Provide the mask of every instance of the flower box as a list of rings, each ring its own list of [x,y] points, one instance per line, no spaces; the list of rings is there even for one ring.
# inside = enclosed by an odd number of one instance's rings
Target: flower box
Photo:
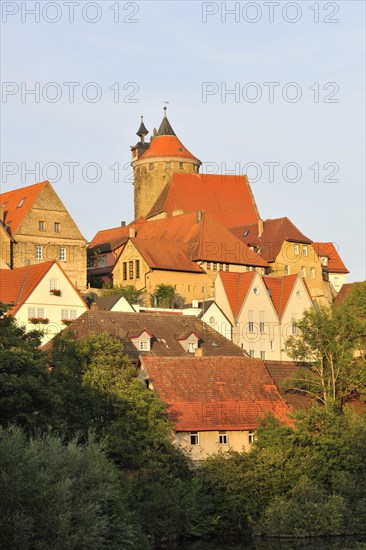
[[[51,289],[50,291],[50,295],[51,294],[55,296],[61,296],[61,290],[59,289]]]
[[[61,320],[62,324],[67,325],[69,325],[74,321],[70,319],[63,319]]]
[[[36,318],[32,317],[28,319],[29,322],[33,324],[47,324],[49,323],[49,319],[47,318]]]

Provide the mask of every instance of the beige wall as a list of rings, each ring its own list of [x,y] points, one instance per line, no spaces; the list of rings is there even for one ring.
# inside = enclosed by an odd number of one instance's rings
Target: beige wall
[[[13,248],[13,268],[21,267],[55,259],[59,260],[60,248],[66,248],[66,261],[61,262],[65,271],[75,286],[82,290],[86,288],[86,241],[61,201],[49,183],[41,192],[17,229],[14,235],[15,242]],[[43,259],[36,260],[36,245],[41,245],[43,249]],[[60,232],[54,232],[54,222],[60,223]],[[44,230],[39,229],[39,221],[44,221]]]
[[[196,461],[205,459],[210,455],[220,452],[228,452],[230,449],[238,452],[247,451],[250,449],[251,445],[249,442],[249,431],[240,430],[234,431],[228,431],[224,432],[227,434],[227,444],[219,444],[219,431],[198,431],[199,445],[191,445],[190,440],[190,432],[176,432],[175,439],[177,446],[186,451],[192,459]]]
[[[86,305],[64,275],[56,263],[49,270],[39,284],[24,303],[15,314],[15,318],[19,324],[24,326],[27,331],[38,330],[43,334],[42,345],[52,338],[66,326],[61,321],[61,309],[76,310],[78,317],[88,309]],[[49,323],[45,325],[39,324],[36,325],[29,322],[28,308],[43,308],[45,317],[49,319]],[[61,291],[61,296],[55,296],[50,293],[50,279],[57,279],[59,283],[59,288]]]
[[[338,293],[343,285],[347,283],[347,278],[348,274],[340,273],[329,273],[329,281],[332,285],[335,291]]]
[[[229,321],[217,305],[215,302],[205,311],[201,317],[201,320],[210,326],[215,330],[228,339],[232,342],[233,334],[233,327]]]
[[[10,267],[11,263],[11,237],[6,231],[0,222],[0,268],[6,268],[6,265]]]
[[[305,279],[310,291],[312,297],[318,301],[318,303],[326,305],[332,302],[332,295],[327,282],[323,280],[321,262],[312,245],[308,244],[296,243],[285,241],[282,246],[281,250],[276,259],[271,265],[273,272],[269,275],[278,276],[283,276],[287,274],[302,274],[302,267],[305,267]],[[299,254],[295,254],[295,244],[299,249]],[[286,264],[289,268],[289,272],[286,272]]]

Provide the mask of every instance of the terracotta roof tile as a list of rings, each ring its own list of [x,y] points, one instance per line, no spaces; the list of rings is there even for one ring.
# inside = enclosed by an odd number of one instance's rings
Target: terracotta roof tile
[[[277,312],[280,318],[281,318],[290,297],[292,291],[299,275],[295,274],[282,277],[278,277],[264,276],[263,281],[268,291]]]
[[[221,272],[220,275],[232,312],[236,319],[239,314],[242,306],[256,273],[255,270],[251,272],[243,273],[237,273]]]
[[[17,229],[39,194],[49,182],[48,181],[44,181],[30,186],[20,188],[0,194],[0,205],[4,205],[4,225],[9,225],[8,230],[11,235],[14,235]]]
[[[246,176],[198,174],[175,173],[173,177],[171,183],[165,188],[148,215],[150,217],[164,211],[171,215],[174,210],[181,209],[185,213],[200,210],[205,211],[227,228],[247,224],[256,223],[259,217],[257,207]]]
[[[145,260],[150,268],[168,270],[203,273],[203,271],[199,265],[190,259],[188,244],[182,244],[175,242],[171,242],[152,239],[148,239],[132,238],[131,240]]]
[[[314,242],[313,245],[315,251],[319,257],[324,256],[328,258],[328,266],[322,266],[323,270],[330,273],[350,273],[346,267],[340,257],[333,243],[329,242],[324,243],[318,242]]]
[[[112,251],[126,243],[128,239],[131,226],[138,230],[141,224],[145,223],[146,219],[142,217],[135,221],[134,221],[127,225],[109,229],[102,230],[97,232],[90,243],[88,247],[90,252],[95,246],[99,248],[105,244],[105,251]]]
[[[278,391],[262,361],[245,357],[220,357],[193,357],[169,358],[141,357],[142,367],[151,381],[160,398],[168,403],[170,414],[176,425],[176,431],[215,430],[247,430],[257,428],[259,417],[271,412],[284,422],[288,422],[289,410]]]
[[[56,264],[56,260],[53,261],[45,262],[12,270],[0,270],[0,301],[6,304],[15,306],[8,312],[13,316],[16,312],[27,299],[55,262]]]
[[[246,356],[247,354],[240,348],[200,320],[195,316],[169,315],[154,313],[135,313],[103,311],[95,311],[91,310],[84,313],[69,325],[65,331],[73,332],[78,339],[87,337],[91,335],[105,332],[121,340],[124,344],[126,353],[132,360],[136,361],[139,355],[168,356],[186,356],[187,353],[176,338],[184,333],[194,332],[200,336],[203,355],[212,356],[218,355],[237,356]],[[139,352],[129,340],[129,334],[136,334],[141,330],[148,330],[154,337],[150,352]]]
[[[172,158],[175,157],[185,159],[198,160],[182,143],[175,135],[157,135],[153,140],[150,145],[148,149],[142,154],[139,160],[150,159],[158,157],[168,157]]]
[[[274,261],[279,253],[284,241],[297,242],[308,244],[313,242],[298,230],[296,226],[286,217],[282,218],[265,220],[263,223],[263,232],[261,237],[258,236],[258,224],[244,225],[237,227],[231,226],[232,233],[244,243],[260,248],[262,257],[269,262]]]

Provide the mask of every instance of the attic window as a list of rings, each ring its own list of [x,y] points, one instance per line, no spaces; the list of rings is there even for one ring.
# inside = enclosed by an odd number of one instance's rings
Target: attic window
[[[150,351],[150,348],[149,341],[145,340],[140,340],[139,343],[139,349],[142,351]]]
[[[17,208],[20,208],[23,204],[25,200],[25,196],[24,198],[22,198],[17,206]]]
[[[249,230],[245,230],[243,234],[243,238],[244,237],[248,236],[249,232]]]

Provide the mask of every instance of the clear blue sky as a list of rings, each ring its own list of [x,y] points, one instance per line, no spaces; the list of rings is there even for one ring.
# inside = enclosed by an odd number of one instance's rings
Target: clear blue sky
[[[361,1],[317,2],[228,2],[172,1],[120,2],[116,1],[80,2],[2,2],[2,190],[6,191],[38,181],[37,175],[27,172],[39,164],[41,180],[59,178],[54,187],[88,240],[100,229],[116,226],[133,218],[133,188],[131,177],[129,146],[137,141],[136,131],[142,114],[150,131],[161,122],[163,101],[169,101],[168,114],[171,124],[182,141],[204,164],[204,170],[228,171],[247,171],[261,216],[268,219],[287,215],[310,239],[335,242],[351,274],[350,281],[365,279],[365,112],[364,101],[365,79],[365,3]],[[270,165],[274,171],[274,179],[270,178]],[[74,162],[74,178],[69,176]],[[25,93],[33,88],[37,95]]]

